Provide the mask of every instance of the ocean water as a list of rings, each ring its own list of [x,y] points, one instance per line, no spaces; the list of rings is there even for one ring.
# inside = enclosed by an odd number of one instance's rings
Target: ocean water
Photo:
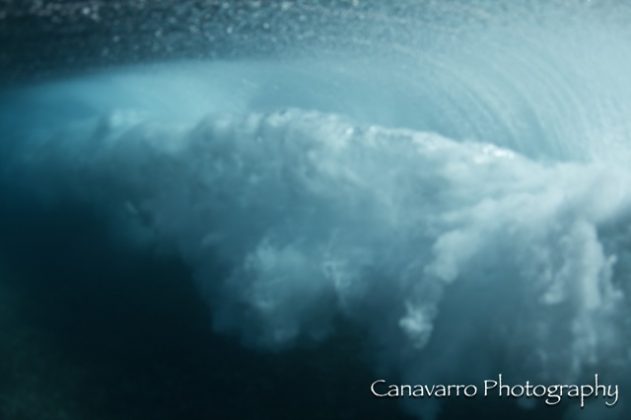
[[[0,277],[0,374],[0,414],[9,419],[396,418],[626,418],[630,366],[631,174],[631,50],[628,6],[609,1],[529,2],[451,1],[329,5],[312,11],[307,4],[287,2],[286,9],[304,8],[306,41],[288,37],[283,13],[271,13],[270,26],[281,25],[286,36],[272,54],[243,53],[238,57],[190,57],[87,70],[4,87],[0,95]],[[621,387],[620,401],[610,409],[599,399],[589,399],[583,410],[572,399],[552,408],[535,399],[377,399],[370,395],[370,383],[379,378],[410,384],[478,384],[501,373],[515,383],[588,384],[595,374]]]

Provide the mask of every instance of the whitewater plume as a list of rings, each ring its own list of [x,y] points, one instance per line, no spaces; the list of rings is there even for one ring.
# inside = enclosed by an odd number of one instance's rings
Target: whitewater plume
[[[612,381],[624,381],[629,369],[629,273],[631,262],[628,224],[631,219],[631,172],[628,168],[631,84],[624,76],[631,65],[626,31],[606,6],[518,8],[501,11],[482,2],[479,9],[464,8],[427,26],[425,37],[404,42],[394,34],[375,36],[374,50],[366,53],[344,45],[322,50],[318,61],[303,58],[175,63],[124,69],[8,92],[2,97],[3,171],[15,186],[49,201],[62,194],[74,194],[97,204],[131,240],[170,244],[191,267],[200,290],[208,298],[217,331],[238,333],[249,346],[277,349],[328,336],[342,318],[362,332],[377,371],[413,383],[478,381],[501,371],[515,378],[570,384],[598,370]],[[409,402],[412,412],[435,413],[429,402]],[[411,18],[402,25],[401,32],[420,22]],[[399,40],[387,53],[383,48],[393,37]]]

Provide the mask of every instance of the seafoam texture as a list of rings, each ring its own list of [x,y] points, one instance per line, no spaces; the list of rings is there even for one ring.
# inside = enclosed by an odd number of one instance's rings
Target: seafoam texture
[[[619,228],[631,217],[630,173],[622,166],[598,163],[541,163],[489,143],[452,140],[432,133],[357,124],[342,116],[295,109],[266,113],[211,115],[192,125],[146,121],[137,113],[117,112],[95,121],[86,120],[58,131],[56,139],[30,143],[14,155],[15,170],[46,177],[46,189],[70,191],[101,203],[129,229],[129,224],[149,229],[156,240],[172,242],[193,268],[200,286],[210,297],[218,330],[239,331],[250,344],[278,348],[304,338],[325,337],[340,314],[368,332],[367,341],[384,349],[376,359],[409,380],[472,380],[508,367],[515,375],[551,381],[575,381],[588,367],[625,363],[624,347],[628,344],[623,322],[628,316],[625,273],[617,268],[628,264],[628,245]]]

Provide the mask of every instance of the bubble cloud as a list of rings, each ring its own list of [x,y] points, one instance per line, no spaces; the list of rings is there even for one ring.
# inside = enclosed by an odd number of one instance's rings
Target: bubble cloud
[[[11,141],[4,142],[4,169],[18,185],[49,199],[64,190],[96,202],[131,238],[170,243],[191,267],[201,292],[209,298],[216,330],[237,333],[251,346],[280,350],[302,340],[320,340],[337,327],[340,317],[362,331],[377,371],[384,371],[410,382],[473,381],[502,372],[520,379],[569,383],[598,372],[622,382],[629,368],[629,292],[631,196],[627,110],[631,85],[620,77],[621,68],[631,70],[627,47],[609,42],[596,49],[599,41],[628,34],[614,25],[602,27],[597,19],[581,34],[568,27],[552,32],[560,23],[552,12],[536,32],[527,19],[508,30],[504,14],[480,36],[475,25],[449,51],[429,49],[413,59],[403,54],[399,66],[380,59],[374,68],[365,68],[365,58],[308,60],[172,63],[146,68],[130,68],[14,92],[1,102],[18,117],[0,122]],[[469,48],[487,51],[488,62],[479,59]],[[413,412],[432,413],[410,402]]]

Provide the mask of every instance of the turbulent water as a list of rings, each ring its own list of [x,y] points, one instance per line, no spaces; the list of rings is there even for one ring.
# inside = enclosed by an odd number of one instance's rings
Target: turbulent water
[[[426,2],[407,18],[380,9],[353,41],[269,58],[165,63],[119,69],[7,91],[2,96],[2,172],[13,186],[48,202],[70,194],[97,205],[129,243],[144,245],[155,243],[173,246],[192,269],[201,294],[210,302],[215,330],[240,334],[246,345],[280,351],[305,340],[322,340],[338,327],[340,318],[360,329],[376,375],[385,373],[404,383],[471,383],[503,372],[518,380],[536,380],[551,383],[579,383],[598,371],[610,382],[628,385],[630,361],[631,179],[631,31],[625,24],[631,12],[613,2],[525,3],[519,7],[485,2],[465,6],[452,2],[438,13]],[[627,401],[623,391],[621,406],[608,410],[600,401],[589,402],[582,416],[623,418]],[[409,412],[430,416],[436,414],[436,401],[407,401]],[[579,417],[578,407],[568,403],[565,416]],[[352,33],[353,25],[335,34]]]

